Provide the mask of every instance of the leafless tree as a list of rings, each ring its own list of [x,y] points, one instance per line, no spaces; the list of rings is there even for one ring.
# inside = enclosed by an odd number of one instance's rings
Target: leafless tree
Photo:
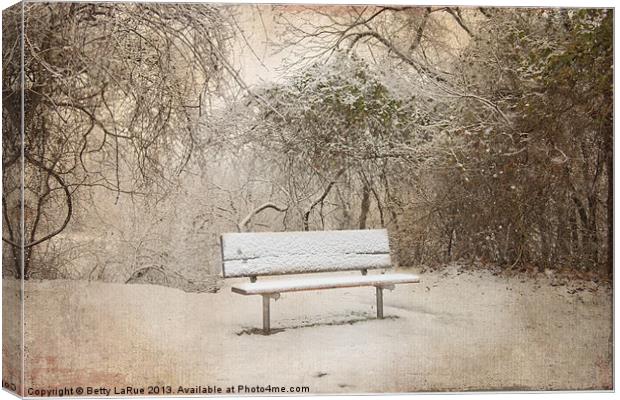
[[[217,89],[225,70],[233,71],[226,58],[230,33],[221,9],[207,5],[116,4],[111,3],[30,3],[25,5],[23,27],[21,8],[15,7],[4,12],[3,39],[6,50],[3,55],[4,152],[3,156],[5,192],[3,197],[5,233],[4,242],[16,250],[20,245],[18,208],[25,210],[23,277],[31,276],[30,260],[35,247],[63,231],[70,222],[81,189],[96,187],[114,191],[118,195],[163,195],[176,175],[182,172],[200,144],[196,137],[196,121],[205,111],[205,97]],[[24,204],[20,205],[10,198],[20,185],[11,185],[9,176],[22,161],[25,170]],[[24,103],[23,140],[23,160],[20,155],[21,133],[20,109],[23,94]],[[22,276],[22,263],[17,250],[14,260],[15,275]],[[23,40],[23,77],[20,62],[15,62]]]

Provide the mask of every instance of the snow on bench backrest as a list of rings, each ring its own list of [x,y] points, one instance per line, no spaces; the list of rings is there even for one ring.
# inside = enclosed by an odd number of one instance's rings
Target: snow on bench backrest
[[[223,277],[240,277],[348,270],[390,268],[391,264],[387,231],[383,228],[374,230],[355,230],[292,232],[228,233],[221,236],[222,256]]]

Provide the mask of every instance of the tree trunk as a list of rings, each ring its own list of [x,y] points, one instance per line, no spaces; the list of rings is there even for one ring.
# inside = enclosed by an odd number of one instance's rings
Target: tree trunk
[[[607,171],[607,202],[606,200],[607,211],[607,271],[610,277],[613,277],[613,253],[614,249],[613,226],[614,222],[613,213],[613,152],[613,139],[609,139],[609,143],[607,147],[606,167]]]
[[[370,206],[370,189],[368,185],[364,184],[362,191],[362,198],[360,214],[359,221],[359,229],[366,229],[367,218]]]

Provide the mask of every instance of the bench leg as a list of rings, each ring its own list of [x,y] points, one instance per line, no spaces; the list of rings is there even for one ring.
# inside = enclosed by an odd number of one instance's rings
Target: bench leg
[[[262,296],[263,300],[263,332],[266,336],[270,334],[270,296],[268,295],[264,295]]]
[[[376,292],[377,312],[377,318],[379,319],[383,319],[383,288],[381,287],[376,287]]]

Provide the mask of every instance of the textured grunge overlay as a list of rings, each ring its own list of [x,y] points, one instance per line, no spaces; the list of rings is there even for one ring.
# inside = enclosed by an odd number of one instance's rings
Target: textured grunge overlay
[[[32,2],[3,10],[3,134],[2,383],[5,390],[29,397],[348,394],[465,391],[612,390],[613,154],[613,9],[455,7],[451,6],[253,5]]]

